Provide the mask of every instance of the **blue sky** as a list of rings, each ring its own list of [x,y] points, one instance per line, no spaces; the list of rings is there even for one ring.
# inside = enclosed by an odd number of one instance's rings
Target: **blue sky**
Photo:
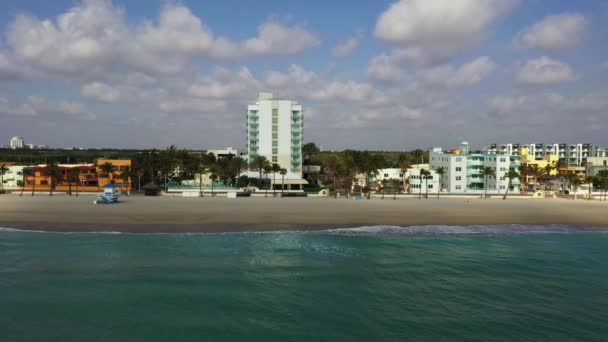
[[[0,6],[0,145],[16,134],[33,143],[45,143],[55,146],[116,147],[162,147],[172,144],[191,148],[242,147],[244,143],[243,112],[259,91],[272,91],[280,96],[300,101],[307,112],[305,138],[329,148],[360,148],[402,150],[455,145],[462,139],[479,146],[495,142],[588,142],[606,145],[608,50],[608,1],[509,0],[293,1],[132,1],[108,0],[62,1],[4,0]]]

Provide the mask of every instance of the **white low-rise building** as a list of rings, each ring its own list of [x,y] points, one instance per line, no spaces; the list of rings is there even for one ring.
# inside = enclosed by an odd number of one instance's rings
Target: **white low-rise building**
[[[463,193],[481,194],[485,193],[492,194],[499,194],[504,193],[509,185],[509,179],[505,176],[509,169],[513,169],[519,172],[519,157],[499,154],[477,153],[470,154],[462,153],[464,149],[458,150],[452,153],[448,152],[444,152],[441,148],[434,148],[429,152],[430,164],[431,170],[435,171],[442,167],[445,173],[442,179],[442,185],[448,193]],[[512,179],[510,192],[520,193],[520,183],[519,179]],[[484,176],[482,170],[488,167],[494,170],[494,175]]]
[[[410,193],[417,194],[431,194],[436,193],[441,191],[440,178],[438,174],[432,170],[427,171],[431,174],[426,176],[422,175],[422,169],[408,169],[406,173],[407,181],[408,185],[406,191]]]
[[[2,177],[3,181],[3,188],[6,190],[12,190],[19,189],[23,180],[23,170],[24,166],[20,165],[13,166],[7,166],[8,171],[4,173]]]

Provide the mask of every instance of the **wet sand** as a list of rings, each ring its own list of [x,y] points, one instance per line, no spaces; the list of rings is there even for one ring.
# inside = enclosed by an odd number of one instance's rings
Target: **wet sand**
[[[268,231],[277,230],[313,230],[378,225],[412,226],[417,225],[451,225],[532,224],[536,225],[563,224],[608,227],[608,202],[555,199],[534,200],[530,199],[487,199],[389,199],[355,200],[324,198],[201,198],[122,196],[122,203],[114,205],[93,205],[94,196],[86,195],[77,197],[61,195],[51,197],[42,195],[30,196],[0,195],[0,227],[65,232],[110,231],[140,233]]]

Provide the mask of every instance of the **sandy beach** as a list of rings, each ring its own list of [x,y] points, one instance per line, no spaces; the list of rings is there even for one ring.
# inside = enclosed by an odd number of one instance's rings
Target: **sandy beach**
[[[369,225],[394,225],[398,226],[429,225],[516,224],[566,224],[608,227],[608,202],[597,202],[550,199],[543,200],[457,199],[419,199],[381,200],[377,199],[360,201],[328,198],[243,198],[236,199],[218,198],[145,197],[139,196],[122,197],[122,203],[115,205],[93,205],[94,196],[25,196],[5,195],[0,197],[0,227],[52,231],[113,231],[139,233],[152,232],[217,232],[291,230],[307,230],[354,227]]]

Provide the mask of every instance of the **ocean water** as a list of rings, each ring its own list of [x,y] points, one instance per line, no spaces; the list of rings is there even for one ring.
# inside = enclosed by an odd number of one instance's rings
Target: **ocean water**
[[[115,234],[69,234],[22,232],[5,229],[0,232],[0,341],[398,341],[431,341],[454,340],[481,341],[608,341],[608,234],[583,227],[553,226],[487,226],[445,227],[422,227],[366,227],[313,232],[147,235]]]

